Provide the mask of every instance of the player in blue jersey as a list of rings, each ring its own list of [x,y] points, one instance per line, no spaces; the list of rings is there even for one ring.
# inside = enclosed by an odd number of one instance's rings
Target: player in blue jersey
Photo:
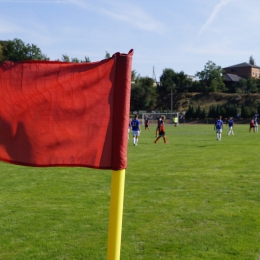
[[[133,138],[133,142],[135,146],[138,144],[138,138],[141,132],[140,123],[140,121],[138,119],[138,115],[135,115],[134,119],[131,122],[132,132]]]
[[[255,115],[254,120],[255,132],[258,132],[258,117],[256,116]]]
[[[227,122],[228,126],[229,124],[229,130],[228,135],[232,134],[233,136],[234,134],[233,129],[234,125],[234,121],[232,117],[229,117],[228,121]]]
[[[221,138],[221,137],[223,126],[222,116],[218,116],[220,117],[215,121],[214,130],[216,130],[216,134],[217,140],[219,140],[220,142]]]

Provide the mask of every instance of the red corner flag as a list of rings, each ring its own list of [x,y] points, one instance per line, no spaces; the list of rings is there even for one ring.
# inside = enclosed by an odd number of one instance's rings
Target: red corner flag
[[[118,170],[125,169],[127,165],[127,151],[130,99],[131,73],[133,49],[127,54],[116,53],[111,58],[91,63],[74,63],[43,61],[27,61],[15,63],[5,62],[0,65],[0,160],[16,164],[36,166],[82,166],[94,168]]]

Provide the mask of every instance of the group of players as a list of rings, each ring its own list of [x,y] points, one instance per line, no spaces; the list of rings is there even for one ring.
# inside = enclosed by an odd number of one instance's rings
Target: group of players
[[[138,142],[138,137],[139,137],[141,133],[140,122],[138,119],[138,115],[135,115],[133,119],[129,121],[128,134],[132,129],[133,142],[134,146],[137,146]],[[158,118],[157,123],[156,134],[156,138],[154,142],[155,143],[157,143],[160,138],[162,137],[164,141],[165,145],[167,143],[165,130],[164,125],[165,117],[163,114],[162,116]],[[150,130],[149,125],[149,118],[147,117],[145,117],[145,130]]]
[[[138,119],[138,115],[135,115],[133,119],[129,121],[128,134],[132,129],[133,143],[136,146],[138,143],[138,137],[140,136],[141,130],[140,126],[140,122]],[[164,141],[165,145],[167,143],[165,130],[164,126],[165,116],[163,115],[157,119],[156,138],[154,142],[155,143],[157,143],[160,138],[162,137]],[[216,130],[216,137],[219,142],[221,139],[224,122],[222,120],[222,116],[218,116],[220,117],[215,121],[214,128],[215,132]],[[250,121],[249,131],[250,133],[253,128],[253,132],[258,132],[258,117],[254,115]],[[233,117],[229,117],[226,124],[227,125],[229,126],[229,130],[228,135],[232,134],[233,136],[234,134],[233,129],[234,123],[234,121]],[[145,130],[150,130],[149,125],[149,118],[145,116]]]
[[[214,130],[216,130],[216,137],[219,142],[221,139],[222,132],[223,126],[224,124],[222,120],[222,116],[218,116],[220,117],[216,120],[214,127]],[[253,132],[258,132],[258,118],[259,117],[255,116],[250,120],[249,132],[251,132],[251,129],[253,129]],[[232,117],[228,117],[230,118],[227,121],[227,125],[229,126],[229,130],[228,135],[232,134],[233,136],[234,134],[233,129],[234,123],[234,119]]]

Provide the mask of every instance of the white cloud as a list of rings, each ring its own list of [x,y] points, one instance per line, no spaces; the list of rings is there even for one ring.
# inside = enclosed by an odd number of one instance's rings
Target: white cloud
[[[233,0],[221,0],[214,8],[212,12],[210,13],[209,17],[206,21],[201,27],[199,31],[194,39],[191,43],[187,48],[186,51],[191,51],[192,49],[192,47],[195,43],[206,30],[208,30],[212,23],[217,19],[220,12],[223,7],[232,1]],[[219,30],[215,28],[214,31]]]
[[[100,8],[97,2],[95,5],[91,5],[82,0],[68,0],[69,3],[76,5],[82,8],[103,14],[111,17],[117,20],[126,22],[127,23],[142,30],[153,32],[159,34],[164,34],[167,29],[165,25],[159,21],[155,19],[150,15],[139,7],[127,4],[122,4],[121,2],[118,4],[112,3],[108,3],[107,8],[104,8],[104,2]]]
[[[197,35],[197,38],[206,30],[210,27],[211,23],[216,19],[218,14],[221,10],[222,7],[226,5],[233,0],[221,0],[220,3],[217,4],[214,8],[212,12],[207,20],[200,29]]]
[[[108,11],[105,9],[102,10],[103,13],[108,15],[118,20],[127,22],[127,23],[139,28],[140,29],[147,31],[153,32],[159,34],[164,34],[166,30],[166,27],[160,22],[159,22],[152,17],[148,14],[139,8],[137,7],[132,7],[130,8],[127,6],[120,5],[122,6],[117,6],[117,10],[113,9],[112,11]]]

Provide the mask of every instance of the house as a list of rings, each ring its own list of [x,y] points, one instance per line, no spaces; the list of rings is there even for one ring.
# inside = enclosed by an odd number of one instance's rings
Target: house
[[[235,75],[247,79],[250,77],[255,78],[260,78],[260,67],[255,65],[250,64],[250,63],[249,63],[246,62],[242,63],[224,68],[223,67],[224,74],[229,75],[227,74]]]
[[[242,79],[244,78],[242,77],[241,77],[235,74],[231,74],[227,73],[228,74],[224,74],[224,80],[225,84],[228,89],[232,88],[233,83],[239,82],[241,78]]]
[[[191,80],[191,81],[195,81],[195,76],[191,75],[187,75],[187,78]]]

